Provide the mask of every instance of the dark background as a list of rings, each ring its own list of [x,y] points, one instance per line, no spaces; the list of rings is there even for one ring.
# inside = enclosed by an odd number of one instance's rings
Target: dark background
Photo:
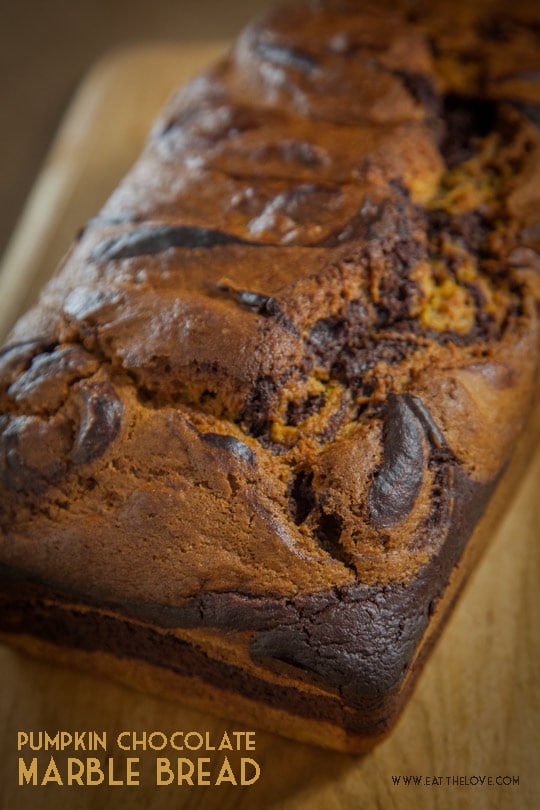
[[[115,47],[150,41],[179,42],[209,40],[230,40],[255,15],[270,4],[270,0],[152,0],[145,3],[135,0],[0,0],[0,257],[12,231],[70,98],[86,71],[105,52]]]

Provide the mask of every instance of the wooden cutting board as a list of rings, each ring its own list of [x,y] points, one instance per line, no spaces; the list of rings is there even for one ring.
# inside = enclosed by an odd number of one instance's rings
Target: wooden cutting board
[[[364,758],[336,754],[257,732],[255,757],[261,767],[260,779],[251,786],[188,787],[156,787],[150,778],[142,786],[61,787],[17,786],[17,731],[106,730],[111,740],[122,730],[153,731],[198,730],[219,738],[232,724],[88,676],[28,658],[0,646],[0,805],[10,810],[61,807],[108,810],[180,810],[187,808],[314,810],[428,809],[531,810],[540,807],[540,510],[540,456],[538,452],[511,508],[461,600],[418,684],[415,694],[390,739]],[[50,275],[77,230],[98,208],[138,154],[153,117],[170,91],[224,49],[221,43],[188,47],[146,46],[115,53],[98,64],[86,80],[68,112],[5,257],[0,278],[0,324],[5,331],[20,310],[33,301],[43,280]],[[143,769],[149,769],[157,753],[140,753]],[[476,777],[492,777],[494,784],[473,784]],[[421,777],[421,784],[405,784],[403,776]],[[55,755],[61,766],[69,753]],[[500,777],[511,784],[495,784]]]

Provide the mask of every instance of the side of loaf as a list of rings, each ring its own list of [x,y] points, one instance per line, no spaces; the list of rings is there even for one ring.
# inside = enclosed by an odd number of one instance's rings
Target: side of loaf
[[[97,670],[128,683],[300,739],[349,751],[366,751],[392,728],[461,588],[509,497],[538,431],[540,252],[540,10],[535,2],[412,0],[304,0],[274,9],[243,32],[228,57],[178,92],[157,121],[142,156],[100,212],[81,233],[36,306],[16,324],[0,354],[0,636],[25,650]]]

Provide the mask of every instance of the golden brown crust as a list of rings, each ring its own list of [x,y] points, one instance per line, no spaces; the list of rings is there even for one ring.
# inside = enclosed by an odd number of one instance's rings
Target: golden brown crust
[[[158,121],[142,157],[80,239],[34,309],[17,324],[0,358],[0,484],[2,495],[0,558],[4,573],[94,605],[103,603],[156,620],[249,630],[249,654],[267,667],[288,666],[341,695],[342,706],[356,713],[356,736],[375,734],[389,720],[408,665],[417,656],[429,615],[507,463],[533,404],[538,364],[538,175],[540,164],[539,18],[533,3],[518,3],[509,13],[501,2],[460,4],[312,2],[277,10],[246,30],[225,60],[177,94]],[[378,691],[386,701],[367,732],[368,706]],[[347,685],[358,671],[365,682]]]

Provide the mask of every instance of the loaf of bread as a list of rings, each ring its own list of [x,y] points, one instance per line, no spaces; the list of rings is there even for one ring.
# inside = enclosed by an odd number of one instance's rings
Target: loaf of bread
[[[226,59],[177,93],[155,125],[144,153],[97,217],[88,223],[34,309],[18,322],[0,356],[1,638],[24,649],[105,673],[134,685],[303,740],[351,751],[366,750],[386,734],[399,714],[458,593],[507,501],[533,437],[539,345],[540,197],[540,10],[536,1],[308,0],[279,7],[245,30]]]

